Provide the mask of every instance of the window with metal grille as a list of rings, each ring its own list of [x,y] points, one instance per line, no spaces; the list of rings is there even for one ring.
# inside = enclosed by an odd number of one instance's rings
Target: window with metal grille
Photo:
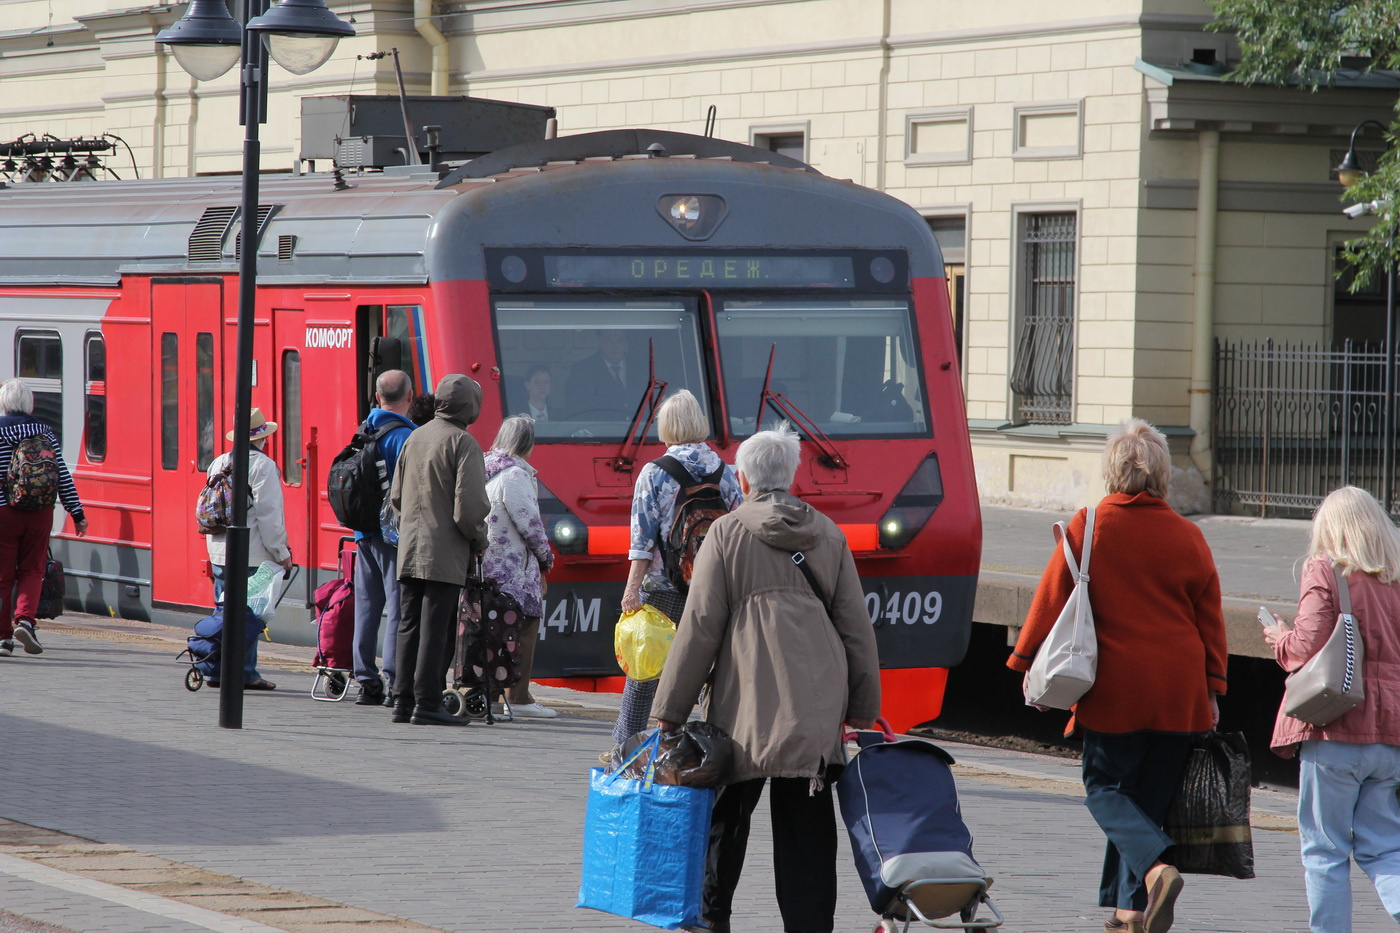
[[[1076,278],[1076,214],[1070,213],[1022,214],[1020,250],[1021,283],[1018,292],[1018,312],[1011,386],[1015,396],[1016,419],[1022,423],[1063,424],[1072,422],[1073,366]]]

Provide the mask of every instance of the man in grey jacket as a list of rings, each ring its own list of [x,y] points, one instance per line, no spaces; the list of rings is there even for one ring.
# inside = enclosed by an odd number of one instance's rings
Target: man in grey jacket
[[[486,549],[485,521],[491,509],[485,491],[484,459],[480,446],[465,429],[479,416],[482,394],[479,384],[463,374],[446,375],[436,387],[434,420],[412,432],[401,449],[390,497],[400,516],[398,559],[401,605],[392,721],[422,725],[465,725],[470,721],[443,712],[442,699],[456,625],[458,598],[475,556]]]

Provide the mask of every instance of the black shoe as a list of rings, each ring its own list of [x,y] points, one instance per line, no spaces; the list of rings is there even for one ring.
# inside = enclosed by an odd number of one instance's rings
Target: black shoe
[[[396,723],[409,723],[413,714],[413,704],[411,702],[403,704],[395,703],[393,706],[393,712],[391,716],[391,722]]]
[[[386,691],[383,697],[383,705],[389,707],[393,707],[395,703],[393,696]]]
[[[411,724],[420,725],[466,726],[470,724],[469,719],[452,715],[439,708],[427,708],[420,706],[415,706],[410,720]]]
[[[378,690],[363,686],[354,705],[379,706],[384,705],[386,694],[382,689]]]

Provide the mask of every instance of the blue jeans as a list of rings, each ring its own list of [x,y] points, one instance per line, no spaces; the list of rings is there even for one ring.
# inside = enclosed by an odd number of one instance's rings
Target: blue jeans
[[[244,683],[250,683],[262,679],[256,668],[257,662],[257,650],[258,640],[255,639],[248,643],[252,646],[247,650],[244,662]],[[214,597],[216,605],[222,605],[224,588],[225,568],[221,565],[211,564],[213,576]],[[251,578],[256,572],[258,568],[249,568],[246,575]]]
[[[1400,806],[1396,796],[1400,781],[1400,747],[1381,743],[1364,744],[1325,740],[1302,742],[1298,815],[1301,852],[1311,916],[1310,929],[1316,933],[1350,933],[1352,926],[1350,863],[1351,857],[1373,882],[1387,912],[1400,922]]]
[[[382,641],[383,670],[392,689],[396,664],[398,630],[400,619],[400,594],[397,576],[397,549],[380,538],[363,538],[358,542],[354,584],[355,602],[353,655],[355,679],[363,685],[369,685],[372,691],[380,688],[379,669],[381,617],[387,616],[386,634]]]

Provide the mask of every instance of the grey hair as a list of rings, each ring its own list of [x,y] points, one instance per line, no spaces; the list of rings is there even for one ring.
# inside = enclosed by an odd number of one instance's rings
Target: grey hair
[[[0,413],[7,414],[32,414],[34,406],[34,399],[32,391],[21,379],[15,378],[5,381],[0,387]]]
[[[1106,485],[1109,493],[1133,495],[1143,492],[1159,498],[1165,498],[1168,490],[1171,468],[1170,454],[1165,436],[1156,428],[1141,418],[1131,418],[1123,421],[1108,437],[1103,458]]]
[[[411,377],[405,371],[394,369],[383,371],[377,378],[375,385],[376,392],[383,402],[391,404],[398,403],[411,395],[413,388]]]
[[[786,491],[792,486],[801,456],[801,441],[790,423],[784,420],[773,429],[756,433],[739,446],[736,457],[736,468],[746,479],[752,492]]]
[[[710,425],[696,397],[688,389],[680,389],[664,401],[657,414],[657,428],[659,439],[668,446],[680,444],[705,442],[709,438]]]
[[[505,418],[492,444],[492,449],[514,457],[527,458],[532,451],[535,443],[535,420],[527,415],[517,415]]]

